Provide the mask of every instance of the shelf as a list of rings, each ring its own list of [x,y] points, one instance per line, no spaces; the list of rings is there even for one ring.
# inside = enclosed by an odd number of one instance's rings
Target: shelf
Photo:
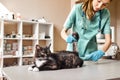
[[[19,40],[21,38],[4,38],[4,40]]]
[[[34,57],[34,55],[24,55],[21,57]]]
[[[46,23],[39,22],[28,20],[12,20],[4,19],[0,19],[0,21],[10,22],[15,23],[15,22],[19,22],[32,23],[38,23],[46,25],[53,25],[53,23],[49,22],[44,22]]]
[[[37,38],[21,38],[24,40],[37,40]]]
[[[41,40],[47,40],[45,41],[49,40],[53,40],[51,39],[47,38],[49,39],[45,38],[47,39],[38,39]]]
[[[3,58],[19,58],[21,56],[17,56],[9,55],[4,55]]]
[[[106,37],[102,34],[98,34],[96,35],[97,39],[97,43],[105,43],[105,38],[103,37]],[[111,28],[111,41],[114,42],[115,42],[115,30],[113,26],[109,27]]]
[[[105,43],[105,39],[97,39],[97,43]]]
[[[31,64],[33,58],[35,53],[35,48],[36,44],[42,46],[46,46],[50,44],[51,44],[51,51],[53,51],[53,31],[54,33],[53,23],[44,23],[38,22],[27,20],[8,20],[0,19],[0,51],[1,49],[0,55],[2,56],[1,59],[1,63],[0,65],[3,65],[0,67],[12,66],[16,65],[20,66],[22,65]],[[42,34],[43,33],[45,34]],[[28,61],[25,61],[26,60]]]

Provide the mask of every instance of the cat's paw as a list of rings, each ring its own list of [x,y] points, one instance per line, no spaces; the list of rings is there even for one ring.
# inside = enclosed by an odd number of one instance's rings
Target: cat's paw
[[[36,66],[33,70],[33,71],[38,72],[39,70]]]
[[[28,66],[28,71],[33,71],[33,69],[31,65],[29,68]]]

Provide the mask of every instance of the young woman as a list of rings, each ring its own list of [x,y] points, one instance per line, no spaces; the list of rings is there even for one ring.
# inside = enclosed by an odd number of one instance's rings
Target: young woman
[[[79,56],[81,58],[84,60],[89,60],[96,61],[100,59],[105,53],[109,47],[111,43],[111,39],[110,34],[111,33],[110,26],[110,14],[107,8],[106,8],[112,0],[84,0],[84,2],[82,3],[75,4],[73,8],[68,16],[64,25],[64,27],[61,32],[61,35],[64,40],[68,43],[72,43],[72,42],[76,41],[74,37],[71,35],[67,35],[68,30],[69,30],[71,27],[73,31],[78,33],[79,35],[79,39],[77,44]],[[101,33],[105,35],[105,43],[102,49],[103,50],[98,50],[97,48],[96,35],[99,33]]]

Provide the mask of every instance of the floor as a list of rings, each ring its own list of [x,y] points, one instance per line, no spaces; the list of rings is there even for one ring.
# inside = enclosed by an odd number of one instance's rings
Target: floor
[[[120,61],[112,60],[100,59],[102,60],[97,61],[99,62],[85,61],[85,62],[82,68],[70,69],[66,69],[51,71],[47,71],[35,72],[29,71],[27,70],[28,66],[24,66],[14,67],[4,68],[3,70],[5,74],[9,80],[110,80],[108,79],[113,80],[120,80],[120,66]],[[119,78],[119,79],[113,79],[115,78]]]

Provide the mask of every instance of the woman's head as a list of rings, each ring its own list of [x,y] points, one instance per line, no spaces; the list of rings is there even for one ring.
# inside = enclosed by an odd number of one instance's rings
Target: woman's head
[[[90,20],[94,15],[94,13],[98,11],[107,7],[108,5],[112,0],[84,0],[83,5],[83,10]]]
[[[93,5],[93,9],[95,12],[105,8],[107,7],[111,0],[93,0],[92,5]]]

